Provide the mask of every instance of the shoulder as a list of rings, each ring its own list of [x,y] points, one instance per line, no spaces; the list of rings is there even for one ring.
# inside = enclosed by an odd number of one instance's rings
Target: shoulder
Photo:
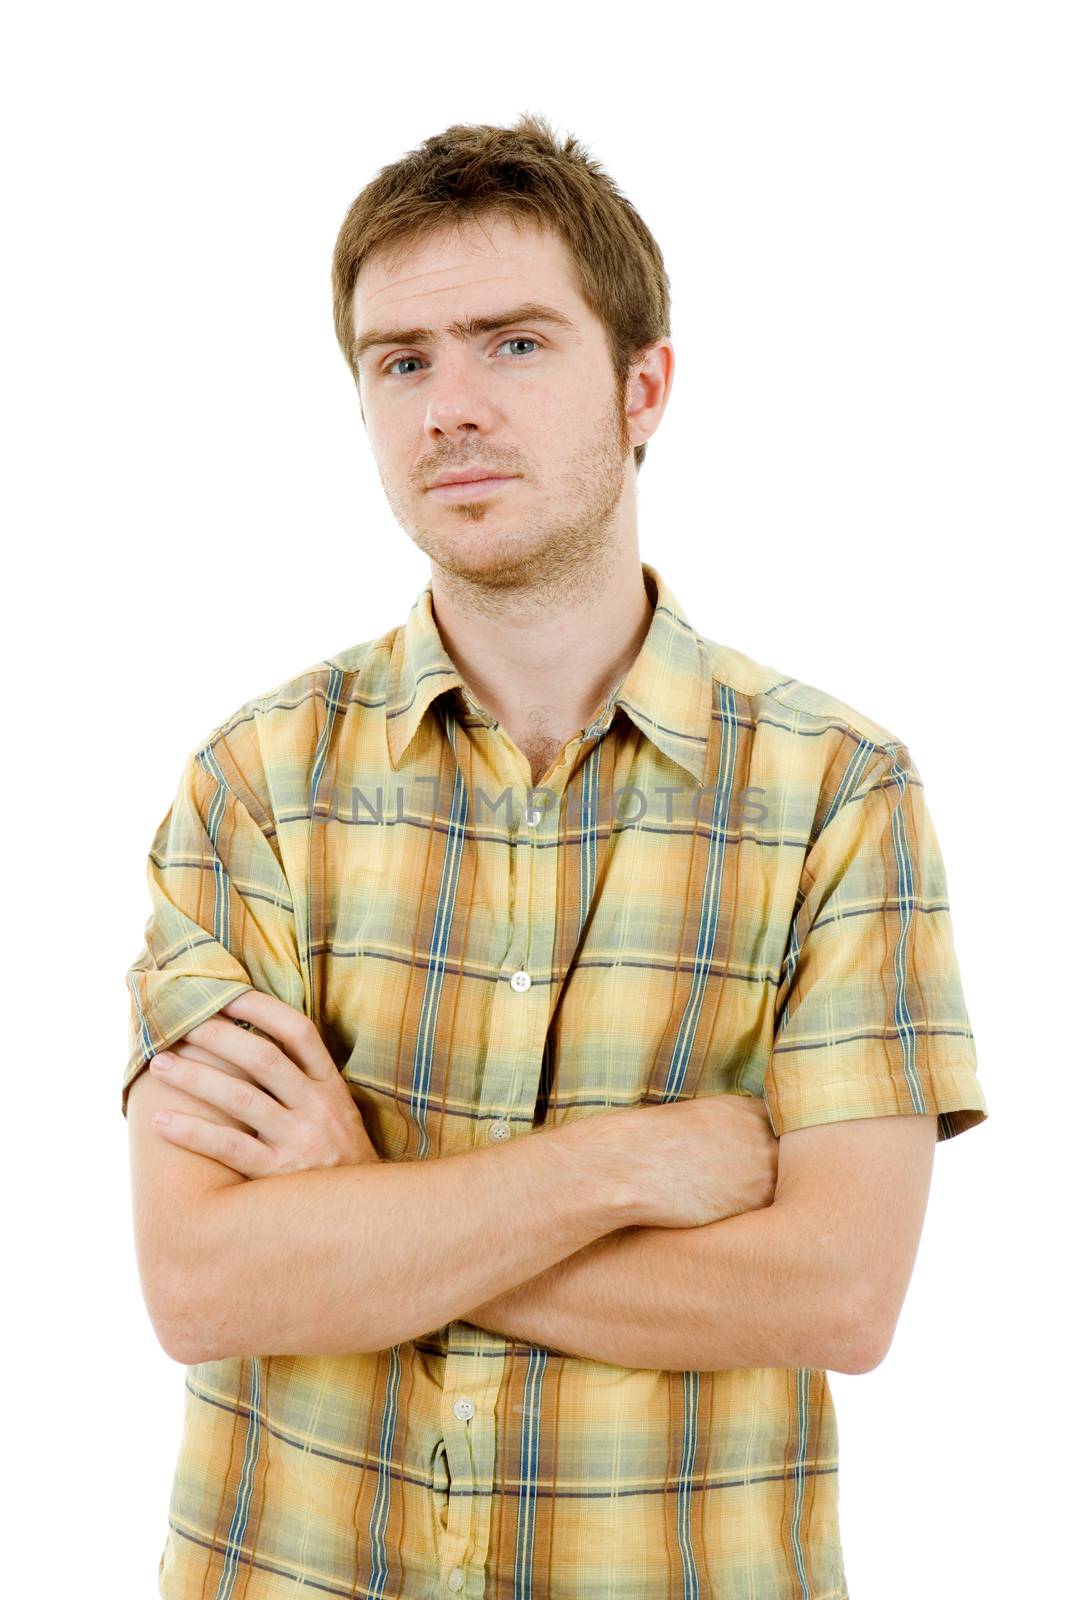
[[[814,736],[829,749],[839,742],[834,736],[871,747],[871,754],[891,761],[897,755],[906,760],[906,744],[893,730],[841,696],[800,679],[788,671],[760,661],[734,647],[704,638],[714,679],[750,703],[754,719],[807,742]]]
[[[846,806],[883,790],[890,796],[902,796],[907,789],[922,791],[922,777],[905,742],[893,729],[840,694],[819,687],[779,667],[758,660],[735,647],[705,639],[715,686],[713,715],[724,723],[729,720],[752,745],[743,762],[748,784],[759,792],[779,827],[810,847],[828,822]]]
[[[383,687],[395,628],[374,639],[361,641],[306,666],[246,699],[206,732],[189,754],[188,761],[200,768],[221,787],[234,793],[263,826],[292,793],[303,793],[325,730]]]
[[[283,737],[307,721],[309,715],[317,721],[324,706],[345,705],[361,681],[372,675],[374,666],[383,653],[387,656],[395,629],[380,637],[355,644],[313,663],[244,701],[211,729],[199,743],[194,753],[210,749],[221,741],[234,746],[254,737],[263,737],[268,728],[284,730]]]

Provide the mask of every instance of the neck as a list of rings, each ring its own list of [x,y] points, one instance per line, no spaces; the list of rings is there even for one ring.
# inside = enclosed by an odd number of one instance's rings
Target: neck
[[[503,725],[517,745],[525,750],[563,744],[586,725],[639,652],[655,610],[646,591],[636,540],[628,550],[611,549],[597,574],[584,570],[581,583],[562,594],[529,589],[520,594],[496,592],[492,607],[486,608],[484,590],[473,600],[435,565],[432,580],[432,608],[442,642],[476,702]]]

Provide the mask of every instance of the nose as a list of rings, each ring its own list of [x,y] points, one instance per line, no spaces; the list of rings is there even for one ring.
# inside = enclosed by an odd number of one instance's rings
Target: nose
[[[428,385],[424,426],[427,437],[435,441],[445,436],[461,438],[471,433],[489,432],[493,424],[493,412],[486,390],[484,378],[477,370],[473,358],[461,352],[451,357],[441,356]]]

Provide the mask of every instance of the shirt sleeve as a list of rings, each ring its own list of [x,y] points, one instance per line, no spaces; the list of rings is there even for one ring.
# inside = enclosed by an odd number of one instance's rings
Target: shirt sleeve
[[[144,944],[125,976],[129,997],[129,1051],[122,1082],[121,1109],[126,1117],[129,1087],[148,1061],[248,988],[271,993],[301,1011],[305,993],[291,892],[275,848],[240,798],[227,784],[209,745],[187,758],[174,800],[155,834],[146,864],[151,911],[144,933]]]
[[[947,1139],[985,1120],[989,1111],[977,1077],[975,1044],[964,999],[953,940],[945,870],[920,776],[905,745],[897,744],[881,750],[853,795],[830,814],[807,855],[777,1002],[774,1042],[764,1081],[764,1097],[775,1134],[819,1123],[905,1113],[937,1113],[937,1140]]]

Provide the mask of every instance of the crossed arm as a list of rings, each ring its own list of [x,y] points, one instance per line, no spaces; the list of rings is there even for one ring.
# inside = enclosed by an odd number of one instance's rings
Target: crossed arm
[[[471,1311],[465,1320],[488,1331],[590,1359],[632,1368],[703,1370],[764,1366],[825,1367],[849,1373],[868,1372],[883,1359],[889,1347],[914,1264],[927,1202],[936,1135],[936,1114],[856,1119],[795,1130],[780,1136],[777,1193],[773,1205],[693,1229],[631,1228],[596,1241],[535,1278]]]
[[[899,1115],[843,1120],[784,1132],[778,1142],[774,1203],[694,1228],[628,1227],[602,1236],[517,1287],[461,1313],[464,1321],[506,1337],[622,1367],[661,1370],[712,1370],[741,1367],[830,1367],[849,1372],[868,1371],[885,1357],[911,1275],[927,1201],[936,1135],[936,1115]],[[271,1046],[272,1072],[287,1072],[300,1093],[284,1092],[276,1079],[277,1100],[210,1068],[191,1080],[207,1101],[229,1106],[261,1136],[250,1139],[194,1117],[179,1117],[167,1140],[212,1156],[249,1177],[266,1174],[284,1144],[297,1152],[296,1167],[329,1165],[337,1140],[349,1159],[377,1159],[352,1102],[316,1034],[303,1072],[295,1062],[309,1043],[306,1024],[275,998],[249,992],[223,1008],[232,1019],[255,1014],[293,1032],[292,1060]],[[210,1044],[233,1034],[230,1059],[250,1065],[247,1033],[214,1019],[188,1035]],[[261,1046],[254,1056],[262,1082],[271,1077]],[[186,1060],[173,1059],[178,1081],[190,1082]],[[236,1106],[235,1089],[248,1098]],[[153,1059],[153,1077],[164,1058]],[[365,1156],[351,1142],[362,1139]]]

